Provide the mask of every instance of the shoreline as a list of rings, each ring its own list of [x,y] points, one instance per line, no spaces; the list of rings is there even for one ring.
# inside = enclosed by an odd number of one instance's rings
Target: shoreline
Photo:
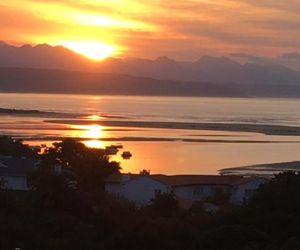
[[[136,93],[95,93],[94,92],[88,93],[69,92],[55,91],[32,91],[20,90],[22,91],[1,89],[1,94],[18,94],[23,95],[21,94],[44,95],[59,95],[64,96],[62,95],[75,96],[97,96],[101,97],[101,96],[105,97],[109,96],[118,97],[149,97],[184,98],[209,98],[239,99],[264,99],[287,100],[299,100],[299,97],[282,95],[276,95],[272,96],[268,95],[264,96],[260,95],[232,95],[234,96],[228,95],[229,96],[223,95],[205,95],[185,94],[187,95],[181,94],[156,94],[146,93],[142,94]]]
[[[202,143],[254,143],[252,144],[259,143],[257,144],[266,143],[277,143],[275,144],[289,143],[298,144],[300,141],[279,141],[273,140],[275,141],[269,140],[233,140],[211,139],[203,139],[181,138],[175,138],[153,137],[107,137],[94,139],[82,137],[68,137],[60,136],[62,137],[57,136],[31,137],[22,136],[8,135],[9,136],[27,141],[60,141],[66,139],[72,139],[80,141],[86,141],[95,140],[109,142],[165,142],[179,142]]]
[[[218,174],[223,175],[239,174],[269,176],[280,173],[280,172],[289,171],[297,171],[297,173],[300,169],[300,161],[290,161],[288,162],[278,162],[272,163],[258,164],[243,166],[233,167],[223,168],[218,170]]]
[[[295,126],[273,125],[256,124],[222,123],[206,123],[166,122],[144,121],[121,121],[117,120],[105,121],[90,121],[74,119],[69,120],[44,120],[44,122],[51,123],[63,124],[76,125],[90,125],[92,122],[94,125],[98,125],[110,127],[116,127],[149,128],[172,129],[198,130],[202,130],[240,132],[246,132],[259,133],[267,135],[297,136],[300,136],[300,127]]]

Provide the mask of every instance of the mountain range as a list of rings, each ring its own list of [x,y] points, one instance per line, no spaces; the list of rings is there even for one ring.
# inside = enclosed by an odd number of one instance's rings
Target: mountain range
[[[18,47],[10,45],[4,42],[0,42],[0,91],[45,92],[114,94],[178,95],[199,96],[235,96],[300,97],[300,72],[285,65],[268,60],[242,63],[229,57],[219,57],[203,56],[199,60],[191,62],[179,62],[166,57],[160,57],[154,60],[137,58],[110,58],[98,62],[92,61],[61,46],[53,47],[45,44],[36,46],[26,45]],[[280,57],[295,60],[300,60],[295,54]]]

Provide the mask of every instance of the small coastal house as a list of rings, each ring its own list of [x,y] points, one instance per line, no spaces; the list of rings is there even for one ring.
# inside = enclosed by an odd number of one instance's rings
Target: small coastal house
[[[107,192],[113,193],[119,196],[122,196],[139,205],[145,205],[160,192],[173,192],[178,200],[182,200],[191,202],[198,201],[204,201],[218,192],[222,192],[228,194],[232,203],[238,204],[249,198],[260,185],[266,181],[265,179],[256,177],[231,176],[211,175],[173,175],[171,176],[158,174],[156,175],[119,174],[120,175],[114,175],[107,179],[105,187]]]
[[[0,156],[0,180],[2,181],[5,188],[13,190],[19,190],[24,191],[28,190],[27,177],[27,173],[36,169],[36,160],[25,158],[19,158],[7,156]]]

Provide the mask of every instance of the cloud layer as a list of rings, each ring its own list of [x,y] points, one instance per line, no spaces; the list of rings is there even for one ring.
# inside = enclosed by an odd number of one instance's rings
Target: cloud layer
[[[66,41],[97,41],[118,47],[120,56],[155,57],[159,55],[166,55],[180,60],[195,59],[202,54],[244,53],[272,56],[292,51],[298,51],[300,46],[300,33],[296,31],[300,28],[300,1],[292,0],[279,1],[275,0],[220,0],[216,1],[206,0],[185,0],[181,1],[161,0],[112,0],[108,1],[98,0],[11,0],[0,4],[0,36],[2,40],[17,43],[48,43],[56,45]]]

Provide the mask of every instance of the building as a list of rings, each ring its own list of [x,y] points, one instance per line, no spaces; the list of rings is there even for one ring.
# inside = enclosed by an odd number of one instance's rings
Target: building
[[[19,158],[7,156],[0,156],[0,180],[2,181],[5,188],[13,190],[20,190],[24,191],[30,189],[28,188],[27,177],[27,173],[36,169],[36,160],[25,158]]]
[[[165,175],[147,175],[125,174],[120,174],[109,177],[105,184],[106,191],[124,197],[133,202],[139,205],[145,205],[160,192],[174,192],[174,193],[178,200],[183,200],[187,202],[203,201],[219,192],[223,192],[224,194],[228,194],[232,203],[238,204],[249,198],[260,185],[266,181],[265,179],[256,177],[209,175],[175,175],[171,176]]]

